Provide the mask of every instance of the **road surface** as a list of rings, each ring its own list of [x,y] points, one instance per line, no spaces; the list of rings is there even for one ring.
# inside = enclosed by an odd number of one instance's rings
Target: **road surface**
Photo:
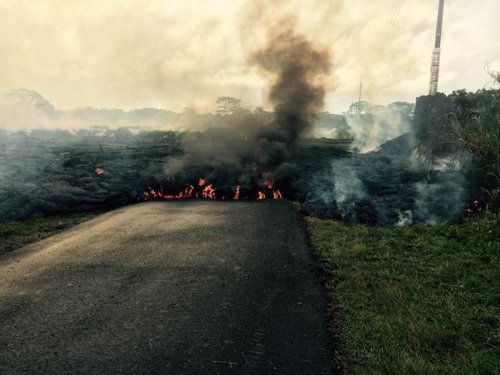
[[[110,212],[53,237],[3,256],[0,263],[0,374],[332,374],[332,351],[328,336],[325,317],[326,301],[320,285],[314,275],[314,264],[310,257],[306,233],[299,216],[289,203],[275,201],[249,202],[193,201],[146,202]]]

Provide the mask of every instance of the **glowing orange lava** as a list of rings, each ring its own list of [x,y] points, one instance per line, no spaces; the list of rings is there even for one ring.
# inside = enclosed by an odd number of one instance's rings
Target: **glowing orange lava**
[[[212,184],[207,184],[206,179],[200,178],[197,184],[189,184],[182,190],[175,193],[164,193],[163,186],[158,187],[154,189],[147,185],[147,191],[144,192],[143,198],[144,200],[155,199],[186,199],[190,198],[207,199],[218,199],[223,200],[230,199],[234,200],[247,199],[255,199],[254,191],[242,191],[240,185],[237,185],[231,189],[225,188],[218,191],[216,187]],[[268,188],[258,192],[257,200],[271,199],[284,199],[284,197],[280,190],[272,190],[273,182],[269,181],[262,182]]]
[[[235,190],[235,194],[233,198],[233,200],[237,200],[239,199],[240,191],[240,187],[241,186],[237,185]]]
[[[466,209],[466,213],[473,214],[473,213],[477,213],[482,211],[482,208],[479,201],[478,200],[474,200],[472,204],[473,205],[468,205]]]
[[[264,172],[262,175],[264,185],[269,189],[272,189],[274,185],[275,181],[272,172]]]
[[[202,192],[202,198],[209,199],[215,199],[215,190],[211,184],[205,187]]]

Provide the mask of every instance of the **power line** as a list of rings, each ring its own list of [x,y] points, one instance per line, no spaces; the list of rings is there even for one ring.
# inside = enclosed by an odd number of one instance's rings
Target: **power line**
[[[385,22],[383,30],[381,35],[378,41],[376,47],[377,52],[386,34],[386,30],[387,30],[389,25],[397,6],[398,2],[398,0],[394,0],[391,9],[387,18]]]
[[[394,0],[392,7],[385,24],[382,34],[376,47],[375,57],[378,59],[383,51],[385,43],[387,40],[398,18],[402,8],[405,0]]]
[[[384,45],[397,21],[405,0],[394,0],[391,7],[390,11],[385,22],[383,30],[381,35],[376,45],[374,56],[375,61],[378,60],[384,49]],[[360,83],[358,103],[356,104],[361,105],[361,91],[362,83]],[[357,109],[359,115],[359,107]]]

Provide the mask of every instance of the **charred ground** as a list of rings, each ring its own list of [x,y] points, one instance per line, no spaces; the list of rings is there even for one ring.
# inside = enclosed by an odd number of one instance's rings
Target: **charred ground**
[[[40,130],[32,132],[3,133],[0,142],[2,169],[0,184],[0,221],[5,222],[56,214],[89,211],[131,204],[151,198],[147,193],[149,187],[173,193],[183,190],[188,183],[195,184],[199,178],[205,178],[218,192],[216,198],[223,199],[223,192],[233,195],[236,184],[228,184],[225,176],[197,174],[183,179],[171,180],[164,173],[169,161],[184,156],[185,134],[172,132],[152,132],[135,134],[121,130],[104,134],[97,132],[75,132]],[[407,220],[407,224],[461,214],[463,210],[463,195],[467,193],[457,182],[460,177],[456,173],[435,171],[429,174],[429,169],[411,163],[411,135],[405,135],[383,145],[378,151],[366,154],[356,154],[348,151],[349,140],[312,139],[303,141],[295,147],[288,163],[294,168],[277,182],[276,188],[281,189],[284,199],[299,201],[305,213],[318,217],[376,224],[394,224]],[[241,197],[253,199],[262,186],[249,180],[248,187],[243,189]],[[241,168],[251,170],[252,164],[243,164]],[[448,200],[440,199],[443,194],[448,196]],[[211,148],[214,142],[206,141]]]
[[[0,221],[5,222],[62,213],[89,211],[101,208],[110,208],[133,203],[147,199],[148,186],[158,190],[162,186],[166,192],[176,192],[185,188],[186,183],[195,183],[188,180],[168,181],[165,175],[165,165],[169,160],[183,155],[183,134],[171,132],[151,132],[135,135],[123,131],[104,135],[97,133],[72,133],[64,131],[41,130],[33,132],[3,132],[0,142],[2,169],[0,184]],[[323,143],[325,147],[305,145],[296,158],[305,160],[312,158],[320,160],[347,154],[343,149],[345,142]],[[214,178],[209,183],[218,183]],[[203,174],[198,178],[206,178]]]

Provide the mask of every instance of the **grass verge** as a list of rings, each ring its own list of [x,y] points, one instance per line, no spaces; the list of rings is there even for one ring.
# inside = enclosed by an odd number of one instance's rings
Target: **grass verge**
[[[500,288],[500,215],[488,214],[481,218],[470,219],[463,224],[445,224],[434,227],[416,226],[407,228],[397,227],[373,227],[307,218],[308,226],[313,243],[325,275],[327,290],[331,299],[332,329],[343,348],[340,360],[346,364],[346,373],[374,375],[403,374],[500,374],[500,368]]]
[[[8,223],[0,223],[0,256],[23,246],[43,239],[65,230],[99,215],[105,211],[98,212],[91,212],[52,216],[42,218],[30,219],[24,221]]]

